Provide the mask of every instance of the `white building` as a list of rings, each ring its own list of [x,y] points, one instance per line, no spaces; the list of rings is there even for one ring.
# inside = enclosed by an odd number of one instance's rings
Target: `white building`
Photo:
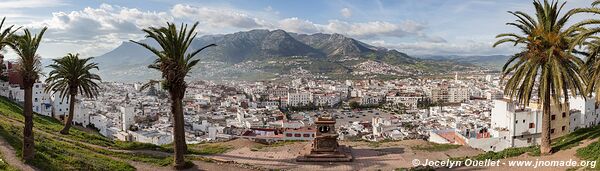
[[[448,102],[453,103],[457,103],[462,102],[469,99],[469,89],[468,89],[464,87],[452,87],[448,88]]]
[[[575,97],[577,98],[570,97],[569,100],[570,109],[576,110],[571,112],[570,119],[570,126],[571,132],[578,128],[585,128],[592,127],[596,125],[600,122],[600,118],[596,112],[595,102],[595,97],[589,97],[585,99],[581,97]]]
[[[80,101],[77,101],[75,104],[75,109],[73,118],[73,122],[74,124],[78,124],[84,126],[84,127],[90,124],[90,112],[88,108],[85,108],[82,106]]]
[[[402,94],[394,93],[392,94],[388,94],[388,96],[386,96],[386,102],[396,104],[402,104],[407,107],[407,108],[412,110],[417,108],[418,101],[424,97],[422,97],[416,94]]]
[[[292,93],[288,93],[288,100],[287,102],[288,106],[306,106],[312,103],[313,101],[313,94],[310,92],[296,92]]]
[[[135,115],[133,106],[129,106],[129,104],[125,104],[127,105],[125,106],[120,107],[122,127],[120,128],[124,131],[128,131],[130,127],[134,124],[134,117]]]
[[[132,137],[132,141],[145,143],[149,143],[157,145],[162,145],[171,143],[173,140],[171,133],[155,130],[143,130],[141,131],[131,131],[129,132]]]
[[[382,102],[382,97],[378,96],[364,95],[360,98],[360,105],[377,105]]]
[[[90,118],[90,123],[93,127],[97,128],[100,134],[106,137],[110,137],[109,136],[108,126],[110,122],[108,118],[104,115],[91,115]]]
[[[441,86],[437,87],[434,87],[430,89],[428,93],[434,102],[441,101],[452,103],[459,103],[469,99],[470,96],[469,89],[464,87],[456,86],[449,86],[447,87]]]
[[[53,112],[54,117],[61,118],[59,117],[64,117],[68,116],[69,106],[69,99],[68,95],[63,98],[60,97],[61,92],[57,92],[53,94],[53,98],[52,102]]]
[[[44,91],[44,85],[41,83],[36,83],[33,85],[32,92],[32,106],[33,112],[46,116],[52,116],[52,105],[50,95]]]
[[[494,100],[494,106],[491,113],[491,128],[490,132],[492,137],[498,137],[507,141],[510,147],[524,147],[539,144],[541,135],[542,117],[542,112],[537,110],[532,110],[528,108],[522,109],[518,108],[515,104],[505,99],[501,100]],[[501,150],[503,149],[496,148],[494,151]]]
[[[493,100],[502,99],[504,96],[503,92],[498,90],[493,90],[485,92],[485,95],[486,99],[491,100]]]
[[[328,94],[314,94],[314,104],[317,106],[332,107],[337,104],[341,102],[341,100],[339,96],[335,94],[331,93],[326,93]]]
[[[0,81],[0,96],[7,97],[9,97],[10,93],[10,89],[9,89],[10,87],[9,82],[4,81]]]
[[[24,90],[22,89],[18,86],[10,85],[9,88],[9,94],[8,98],[14,101],[19,102],[24,102]]]

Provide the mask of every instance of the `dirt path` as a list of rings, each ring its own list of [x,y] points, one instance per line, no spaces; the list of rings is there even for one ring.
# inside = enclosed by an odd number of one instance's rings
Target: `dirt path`
[[[0,137],[0,152],[2,153],[3,157],[3,162],[5,162],[9,165],[23,171],[35,171],[40,170],[32,166],[26,164],[22,162],[20,158],[16,156],[16,152],[10,144],[8,144],[4,138]]]

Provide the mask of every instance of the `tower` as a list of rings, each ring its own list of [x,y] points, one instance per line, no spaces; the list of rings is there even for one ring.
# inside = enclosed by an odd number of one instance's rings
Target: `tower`
[[[335,125],[336,121],[329,117],[319,117],[315,123],[317,127],[316,137],[314,141],[313,142],[313,151],[332,152],[333,152],[337,149],[339,145],[337,141],[337,139],[338,135],[335,130]]]
[[[458,83],[458,74],[459,73],[455,72],[455,79],[454,77],[456,83],[457,81]]]
[[[128,131],[131,126],[134,122],[134,115],[135,115],[134,111],[134,107],[130,104],[130,100],[128,94],[127,94],[124,101],[124,106],[120,107],[122,123],[122,130],[124,131]]]

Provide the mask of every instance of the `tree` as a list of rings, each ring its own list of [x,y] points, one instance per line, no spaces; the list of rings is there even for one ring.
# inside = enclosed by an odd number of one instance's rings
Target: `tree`
[[[511,77],[506,81],[505,92],[511,99],[516,99],[517,103],[523,106],[528,106],[534,94],[538,97],[543,109],[542,124],[542,137],[540,150],[542,154],[547,154],[551,153],[551,122],[550,118],[551,112],[551,103],[557,105],[560,110],[568,106],[568,98],[569,92],[574,96],[583,91],[585,83],[581,76],[579,71],[584,62],[570,52],[570,48],[574,42],[574,36],[580,27],[567,27],[566,23],[572,15],[576,13],[576,10],[570,10],[566,13],[561,15],[561,11],[566,2],[559,5],[558,2],[545,0],[543,3],[537,0],[533,2],[535,9],[535,18],[521,11],[508,12],[518,18],[515,22],[507,24],[518,28],[523,34],[511,33],[500,34],[495,38],[501,38],[493,46],[505,43],[512,43],[514,46],[519,45],[524,45],[523,51],[511,57],[505,64],[502,69],[503,75],[503,81],[507,76]],[[561,98],[563,99],[563,104],[560,104]]]
[[[359,108],[360,106],[360,104],[359,103],[355,101],[351,101],[349,104],[349,107],[353,109]]]
[[[146,38],[154,39],[162,49],[155,48],[147,44],[131,40],[132,42],[144,47],[153,53],[158,58],[148,67],[161,71],[163,80],[162,82],[165,89],[169,92],[171,101],[171,109],[174,120],[173,133],[174,135],[175,169],[183,169],[185,165],[184,155],[187,150],[185,139],[184,121],[182,99],[184,96],[187,85],[185,78],[193,67],[198,64],[199,60],[193,58],[203,50],[209,47],[216,46],[214,43],[188,53],[188,48],[198,33],[194,33],[198,23],[197,22],[188,30],[187,24],[181,25],[178,30],[175,24],[167,23],[167,27],[159,27],[161,28],[150,27],[142,31],[146,33]]]
[[[9,27],[2,30],[5,20],[5,16],[0,23],[0,33],[0,52],[3,52],[4,50],[5,45],[8,43],[13,36],[14,34],[19,28],[13,29],[14,25],[9,26]],[[1,53],[0,55],[0,78],[4,80],[5,81],[7,81],[6,77],[2,74],[4,71],[5,67],[3,61],[4,57]]]
[[[23,134],[24,137],[22,150],[24,160],[29,161],[33,159],[34,155],[34,146],[33,125],[32,92],[33,84],[38,81],[41,70],[41,63],[40,58],[37,54],[37,51],[43,36],[47,28],[45,27],[36,35],[32,35],[28,29],[24,29],[24,35],[15,36],[13,41],[7,43],[15,52],[19,56],[17,70],[22,77],[24,93],[24,121],[25,119]]]
[[[581,31],[577,36],[576,42],[578,43],[573,45],[579,45],[583,46],[584,51],[578,53],[586,57],[585,66],[582,72],[588,82],[588,86],[586,88],[586,95],[596,94],[596,102],[600,102],[600,59],[599,61],[600,53],[600,37],[596,36],[600,33],[600,27],[597,26],[600,25],[600,19],[596,19],[592,18],[574,24],[574,26],[578,26],[582,27],[587,26],[595,26],[597,27],[586,28]],[[600,5],[600,0],[595,0],[592,4],[592,8],[579,8],[577,12],[579,13],[583,13],[600,14],[600,8],[597,7]]]
[[[64,128],[59,132],[62,134],[68,134],[71,126],[74,115],[76,96],[79,94],[83,95],[89,98],[93,98],[97,96],[100,88],[96,81],[101,81],[101,77],[96,74],[89,72],[93,69],[99,70],[97,63],[90,63],[89,61],[93,59],[92,57],[84,59],[80,59],[78,54],[73,54],[69,53],[69,54],[59,59],[53,59],[54,64],[47,66],[52,69],[46,81],[48,85],[45,90],[47,92],[60,93],[60,97],[64,100],[67,95],[69,96],[69,114],[64,124]]]

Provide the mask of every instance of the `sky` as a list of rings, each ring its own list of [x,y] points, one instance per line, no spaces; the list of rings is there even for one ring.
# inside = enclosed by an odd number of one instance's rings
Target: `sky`
[[[255,29],[281,29],[291,32],[311,34],[316,33],[340,33],[372,45],[395,49],[413,56],[446,55],[508,55],[516,53],[521,48],[508,45],[491,48],[497,34],[517,31],[504,24],[516,19],[506,11],[521,11],[532,13],[532,0],[104,0],[0,0],[0,17],[6,17],[5,26],[14,24],[37,32],[43,27],[49,27],[39,50],[39,55],[45,58],[54,58],[63,56],[69,53],[79,53],[83,56],[99,56],[119,46],[123,41],[144,39],[141,29],[153,26],[165,26],[166,22],[189,23],[199,22],[198,35],[224,34]],[[588,7],[592,0],[568,0],[565,8]],[[4,50],[8,58],[14,57],[9,50]]]

